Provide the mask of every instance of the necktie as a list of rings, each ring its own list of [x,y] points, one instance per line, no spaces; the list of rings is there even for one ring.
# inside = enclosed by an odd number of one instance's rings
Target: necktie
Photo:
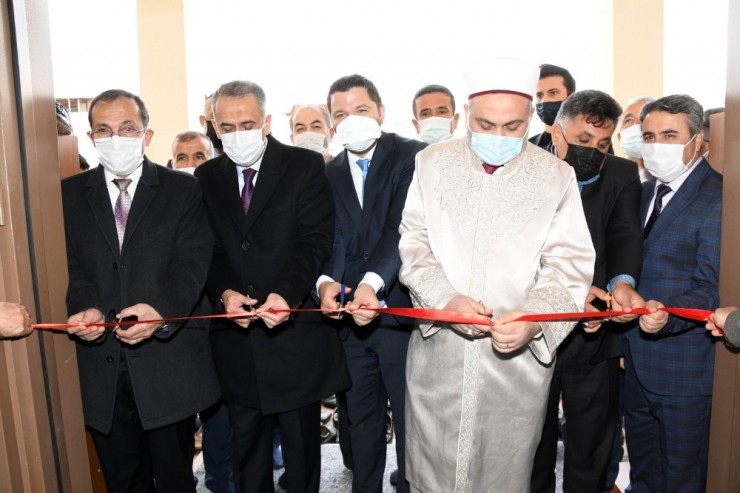
[[[650,216],[644,227],[644,238],[647,238],[657,219],[661,212],[663,204],[663,199],[665,195],[672,191],[672,190],[669,186],[664,184],[660,184],[657,189],[656,193],[654,206]]]
[[[370,164],[370,159],[358,159],[356,165],[361,169],[362,173],[362,192],[360,197],[360,201],[362,204],[364,197],[364,186],[369,168]]]
[[[485,172],[490,175],[494,173],[496,170],[500,168],[500,166],[491,165],[489,164],[483,163],[483,167]]]
[[[244,184],[241,195],[242,202],[244,214],[246,215],[248,211],[254,189],[253,179],[257,172],[257,171],[250,167],[243,170],[244,180]]]
[[[131,197],[127,190],[132,181],[131,179],[119,179],[113,179],[114,184],[119,188],[119,195],[115,203],[114,212],[119,243],[119,248],[122,247],[126,226],[127,220],[131,205]]]

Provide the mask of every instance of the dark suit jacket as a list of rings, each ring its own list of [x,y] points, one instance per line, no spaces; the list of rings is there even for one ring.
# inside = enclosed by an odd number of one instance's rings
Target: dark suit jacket
[[[584,211],[596,254],[593,285],[605,289],[610,280],[621,274],[629,275],[639,282],[642,261],[643,237],[640,221],[640,200],[642,190],[636,165],[631,161],[608,154],[598,181],[584,186],[581,195]],[[558,348],[558,366],[565,367],[572,363],[577,366],[585,363],[596,364],[605,359],[620,356],[622,352],[620,343],[622,324],[605,323],[598,332],[587,335],[579,324]]]
[[[206,276],[213,245],[213,238],[203,206],[201,189],[193,177],[155,165],[145,158],[142,175],[133,198],[121,254],[119,249],[113,210],[102,167],[65,179],[62,188],[69,272],[67,307],[70,315],[91,308],[98,308],[109,322],[123,308],[139,303],[148,303],[165,318],[191,315],[199,300]],[[88,426],[104,433],[111,429],[120,358],[125,358],[131,378],[138,410],[144,429],[151,429],[181,420],[207,407],[219,397],[219,390],[208,342],[207,327],[203,324],[189,323],[184,325],[170,324],[151,339],[132,347],[123,345],[110,332],[89,343],[77,339],[77,351],[85,421]]]
[[[232,289],[263,302],[269,293],[280,294],[292,308],[303,306],[331,249],[334,232],[334,205],[321,154],[279,143],[269,136],[247,216],[243,212],[235,165],[225,154],[197,167],[195,174],[202,184],[209,215],[217,237],[207,287],[217,301],[226,289]],[[224,397],[243,406],[258,408],[267,414],[287,411],[299,408],[350,386],[344,354],[337,332],[318,316],[297,316],[270,330],[260,321],[253,322],[247,330],[231,322],[216,323],[211,329],[211,342]]]
[[[670,307],[687,307],[713,310],[719,305],[718,280],[719,269],[722,196],[722,177],[701,158],[691,174],[663,209],[644,244],[644,255],[641,279],[637,289],[646,300],[655,299]],[[703,324],[671,316],[666,326],[658,335],[646,334],[637,327],[627,332],[625,338],[640,383],[651,392],[664,395],[711,395],[714,364],[714,341]],[[648,207],[653,199],[655,183],[655,178],[643,184],[641,219],[644,225]]]
[[[389,307],[411,307],[407,288],[398,282],[398,274],[401,264],[398,246],[400,238],[399,227],[408,189],[414,173],[415,155],[428,144],[403,138],[395,134],[383,132],[374,151],[364,186],[364,207],[361,207],[353,183],[346,150],[327,164],[327,173],[337,207],[337,231],[330,261],[325,265],[323,273],[340,282],[344,282],[354,290],[366,272],[374,272],[383,279],[385,287],[378,295],[379,300],[384,298]],[[381,314],[371,326],[379,325],[396,327],[400,324],[410,331],[411,321]],[[350,317],[344,317],[345,327],[354,326]],[[362,328],[363,332],[368,332],[370,328]]]

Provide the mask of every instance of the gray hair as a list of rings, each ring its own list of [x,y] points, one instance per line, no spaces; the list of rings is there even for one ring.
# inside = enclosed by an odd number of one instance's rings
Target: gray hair
[[[248,81],[232,81],[227,83],[222,84],[212,96],[212,109],[215,117],[216,103],[219,97],[225,97],[238,98],[250,95],[254,95],[258,105],[261,115],[265,116],[265,108],[266,98],[264,90],[258,84]]]
[[[598,128],[606,127],[610,123],[615,129],[618,119],[622,112],[622,108],[617,101],[605,92],[596,90],[582,90],[571,94],[562,104],[555,119],[554,123],[559,124],[565,131],[568,124],[581,115],[585,117],[586,122]]]
[[[292,134],[293,128],[293,121],[294,117],[301,109],[308,108],[314,109],[322,113],[324,117],[327,128],[332,128],[332,122],[330,114],[328,110],[325,106],[321,105],[313,104],[309,104],[305,105],[300,105],[296,106],[294,110],[291,114],[289,120],[290,129]]]
[[[655,98],[651,96],[639,96],[633,98],[628,101],[624,107],[624,109],[634,104],[638,103],[642,103],[647,104],[655,101]],[[624,118],[624,111],[619,118],[618,126],[621,128],[622,123]]]
[[[181,142],[189,142],[198,138],[200,138],[207,143],[208,157],[209,159],[213,157],[214,153],[213,145],[211,141],[208,136],[201,132],[195,131],[186,131],[178,134],[173,141],[172,147],[173,153],[177,144]]]
[[[658,99],[645,105],[640,114],[640,120],[643,121],[649,113],[656,112],[666,112],[672,114],[683,114],[687,116],[689,131],[693,135],[703,130],[703,109],[700,103],[689,95],[670,95]]]

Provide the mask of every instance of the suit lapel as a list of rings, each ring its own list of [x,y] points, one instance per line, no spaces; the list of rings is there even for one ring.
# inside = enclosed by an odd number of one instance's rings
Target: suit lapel
[[[381,178],[385,176],[389,171],[385,169],[389,167],[394,149],[392,138],[389,134],[383,133],[380,138],[372,158],[369,170],[365,181],[362,222],[362,232],[366,231],[367,229],[371,214],[365,214],[364,211],[372,211],[378,194],[383,191],[381,185],[385,182]]]
[[[115,256],[120,256],[117,231],[110,197],[102,166],[100,166],[91,174],[86,186],[89,188],[86,194],[86,198],[97,223],[105,239]]]
[[[641,196],[640,224],[643,229],[647,218],[647,212],[649,205],[652,201],[654,197],[656,179],[654,178],[643,184],[643,192]]]
[[[653,227],[648,239],[659,238],[664,231],[671,228],[674,222],[679,220],[683,212],[694,200],[697,196],[708,170],[708,166],[703,159],[698,163],[694,165],[698,168],[693,170],[691,174],[681,186],[661,212]]]
[[[349,160],[347,156],[347,151],[344,151],[342,160],[338,166],[336,174],[337,176],[337,186],[335,192],[344,205],[356,227],[358,231],[361,231],[362,221],[362,211],[356,191],[349,166],[350,166]]]
[[[222,192],[216,196],[222,201],[220,210],[227,211],[229,216],[234,224],[243,235],[247,230],[245,217],[241,200],[241,192],[237,175],[236,166],[225,153],[220,158],[219,164],[216,172],[218,183],[217,189]]]
[[[268,143],[263,157],[252,197],[246,218],[246,227],[247,231],[254,223],[259,216],[271,197],[279,187],[280,179],[284,172],[288,164],[283,158],[282,153],[282,145],[272,137],[268,135]]]
[[[157,170],[155,165],[145,158],[141,177],[136,189],[127,221],[123,244],[121,251],[125,252],[127,245],[141,222],[151,202],[155,195],[155,192],[159,184]]]

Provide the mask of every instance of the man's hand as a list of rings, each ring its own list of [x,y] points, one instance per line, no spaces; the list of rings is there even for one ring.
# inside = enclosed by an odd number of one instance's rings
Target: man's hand
[[[103,335],[105,331],[105,327],[90,327],[89,324],[95,324],[104,322],[104,318],[101,312],[97,309],[91,308],[73,315],[69,317],[67,323],[74,325],[67,329],[68,333],[76,336],[85,341],[92,341]]]
[[[720,337],[724,335],[723,331],[728,315],[738,309],[733,306],[729,307],[723,307],[716,309],[710,317],[708,322],[706,324],[706,328],[711,331],[712,335]]]
[[[627,281],[618,281],[612,289],[612,309],[616,311],[625,311],[630,312],[636,308],[645,308],[646,304],[644,299],[640,295]],[[614,322],[623,323],[635,320],[639,315],[635,314],[617,316],[612,319]]]
[[[288,319],[291,314],[288,312],[272,313],[267,310],[271,309],[284,310],[290,309],[290,307],[284,299],[279,295],[275,293],[270,293],[265,301],[255,312],[256,315],[260,317],[268,328],[273,328]]]
[[[584,306],[584,312],[596,312],[601,311],[593,305],[594,300],[598,299],[606,302],[607,296],[607,291],[592,285],[586,298]],[[590,319],[583,323],[583,330],[587,333],[594,333],[598,331],[605,319]]]
[[[25,307],[20,304],[5,302],[0,302],[0,338],[12,338],[26,336],[32,332],[31,321],[30,317]]]
[[[324,315],[329,318],[336,319],[341,319],[343,315],[343,311],[338,311],[340,304],[336,299],[340,296],[341,284],[337,282],[331,282],[327,281],[320,284],[318,290],[320,301],[320,307]],[[351,291],[351,288],[345,286],[345,295]]]
[[[492,345],[498,352],[505,353],[514,352],[522,347],[534,338],[537,334],[541,332],[541,325],[537,322],[515,322],[516,319],[528,313],[521,311],[515,311],[504,314],[493,321],[493,326],[491,331]]]
[[[645,315],[640,316],[639,325],[644,332],[653,334],[662,330],[667,323],[669,317],[668,313],[658,309],[664,307],[663,303],[653,300],[651,300],[646,303],[646,307],[650,310],[650,313]]]
[[[123,343],[131,345],[135,345],[146,339],[151,338],[154,333],[162,327],[163,323],[137,323],[133,325],[123,326],[118,326],[114,332],[119,340]],[[141,303],[123,309],[117,316],[119,320],[125,318],[135,316],[139,320],[143,321],[154,320],[160,320],[162,317],[154,308],[147,304]]]
[[[255,305],[257,301],[234,290],[228,289],[222,293],[221,299],[224,307],[225,314],[244,314],[245,310],[244,305],[251,306]],[[235,318],[231,320],[243,328],[247,328],[255,317],[249,317],[247,318]]]
[[[352,301],[348,302],[346,306],[347,310],[352,316],[355,322],[359,326],[364,326],[370,323],[374,318],[378,316],[378,312],[373,310],[363,309],[366,308],[380,308],[381,306],[374,290],[369,284],[361,283],[356,290]]]
[[[482,315],[486,317],[490,317],[492,313],[491,309],[486,308],[484,304],[469,297],[464,295],[456,295],[444,308],[444,310],[455,311],[466,313]],[[475,324],[452,324],[451,327],[461,334],[471,337],[476,337],[491,332],[491,325]]]

